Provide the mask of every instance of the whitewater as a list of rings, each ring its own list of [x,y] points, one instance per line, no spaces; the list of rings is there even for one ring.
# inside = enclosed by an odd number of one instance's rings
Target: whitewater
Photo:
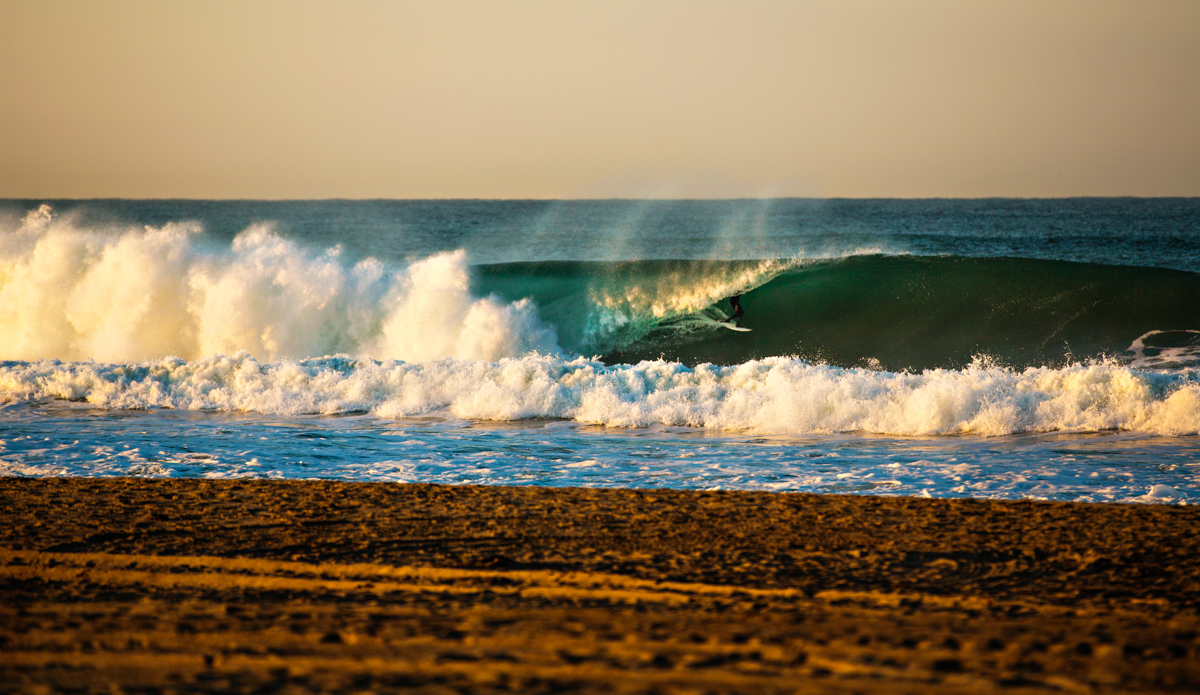
[[[296,201],[0,201],[0,474],[299,477],[463,483],[663,487],[1187,503],[1200,498],[1200,207],[1191,199],[1064,201]],[[722,329],[731,294],[743,294],[748,335]]]

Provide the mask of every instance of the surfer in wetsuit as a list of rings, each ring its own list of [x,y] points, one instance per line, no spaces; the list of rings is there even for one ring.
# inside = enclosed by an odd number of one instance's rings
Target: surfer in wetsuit
[[[730,305],[733,311],[732,316],[725,321],[734,323],[737,327],[741,327],[741,319],[744,313],[740,303],[740,294],[735,294],[729,298]]]

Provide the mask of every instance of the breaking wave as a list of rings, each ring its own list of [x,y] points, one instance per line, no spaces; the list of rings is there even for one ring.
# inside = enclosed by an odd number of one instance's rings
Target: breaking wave
[[[892,370],[962,369],[981,355],[1015,370],[1118,358],[1140,368],[1175,369],[1198,365],[1200,274],[1175,270],[1030,259],[884,255],[875,248],[847,249],[832,257],[747,260],[532,261],[472,266],[462,249],[391,265],[369,257],[352,263],[336,247],[314,252],[258,223],[220,247],[194,222],[118,230],[88,228],[54,217],[45,205],[0,239],[0,360],[50,359],[137,362],[171,355],[189,360],[244,351],[265,362],[333,355],[422,362],[444,358],[494,360],[534,353],[562,356],[596,356],[610,364],[662,359],[694,366],[706,363],[729,365],[779,356],[798,356],[814,362]],[[725,331],[716,321],[727,317],[727,297],[741,292],[750,334]]]
[[[694,368],[666,361],[610,366],[593,360],[534,355],[492,361],[444,359],[419,364],[338,357],[264,363],[241,353],[189,361],[173,358],[130,365],[44,361],[0,365],[0,401],[68,399],[107,408],[167,408],[232,410],[279,414],[367,412],[386,417],[443,414],[472,419],[499,420],[558,418],[616,426],[670,425],[782,433],[859,432],[904,435],[978,434],[987,436],[1026,432],[1130,430],[1170,435],[1196,435],[1200,429],[1200,373],[1190,369],[1173,372],[1145,372],[1110,363],[1016,370],[977,363],[964,369],[898,373],[811,364],[799,359],[777,357],[726,367],[704,365]]]
[[[188,359],[243,350],[267,360],[338,354],[420,361],[448,357],[491,360],[533,352],[559,353],[555,331],[541,322],[531,301],[472,296],[466,256],[462,251],[437,255],[396,269],[370,258],[348,266],[336,248],[314,253],[273,232],[269,225],[255,225],[240,234],[227,249],[204,244],[198,223],[176,223],[115,233],[75,227],[70,220],[54,220],[47,205],[26,216],[19,228],[0,236],[0,359],[94,359],[112,362],[132,362],[169,355]]]
[[[616,426],[672,425],[785,433],[857,432],[914,435],[1123,430],[1194,436],[1200,428],[1196,299],[1200,294],[1200,275],[1182,271],[1001,258],[886,256],[864,248],[832,258],[599,262],[540,261],[471,267],[463,250],[392,265],[370,258],[350,263],[336,247],[312,252],[261,224],[246,229],[225,246],[215,246],[194,222],[120,230],[82,228],[42,206],[0,237],[0,360],[0,402],[64,399],[110,408],[213,409],[282,414],[367,412],[389,417],[436,413],[490,420],[558,418]],[[742,292],[750,334],[721,329],[725,297]]]

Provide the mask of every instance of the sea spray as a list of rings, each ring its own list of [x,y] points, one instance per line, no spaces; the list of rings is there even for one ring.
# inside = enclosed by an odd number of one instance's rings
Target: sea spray
[[[436,255],[396,269],[369,258],[347,266],[336,247],[315,253],[274,232],[270,225],[254,225],[237,236],[226,250],[203,243],[199,224],[179,223],[114,232],[78,228],[70,219],[56,220],[45,205],[27,215],[19,229],[0,237],[0,359],[95,359],[124,363],[171,355],[188,359],[244,350],[262,359],[298,358],[340,353],[417,361],[447,357],[491,360],[535,351],[558,353],[555,331],[538,320],[536,308],[528,301],[509,302],[470,295],[466,255],[461,251]]]

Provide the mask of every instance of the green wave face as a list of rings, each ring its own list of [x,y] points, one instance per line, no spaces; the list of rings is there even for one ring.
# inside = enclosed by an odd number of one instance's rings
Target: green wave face
[[[495,294],[509,301],[531,298],[537,305],[540,318],[555,327],[561,347],[575,353],[602,356],[624,350],[633,350],[653,345],[703,341],[714,334],[713,318],[724,318],[715,305],[732,294],[759,287],[801,264],[793,260],[731,261],[671,261],[589,262],[538,262],[476,266],[473,294]]]
[[[554,326],[564,349],[618,363],[662,358],[690,364],[736,364],[757,358],[793,355],[837,365],[902,370],[963,367],[982,357],[1017,369],[1125,355],[1134,342],[1154,331],[1153,350],[1194,349],[1200,325],[1200,275],[1174,270],[1021,259],[870,255],[823,261],[651,261],[619,263],[548,262],[476,266],[473,290],[513,300],[532,298],[542,319]],[[712,322],[729,314],[728,296],[741,291],[747,334],[725,330]]]

